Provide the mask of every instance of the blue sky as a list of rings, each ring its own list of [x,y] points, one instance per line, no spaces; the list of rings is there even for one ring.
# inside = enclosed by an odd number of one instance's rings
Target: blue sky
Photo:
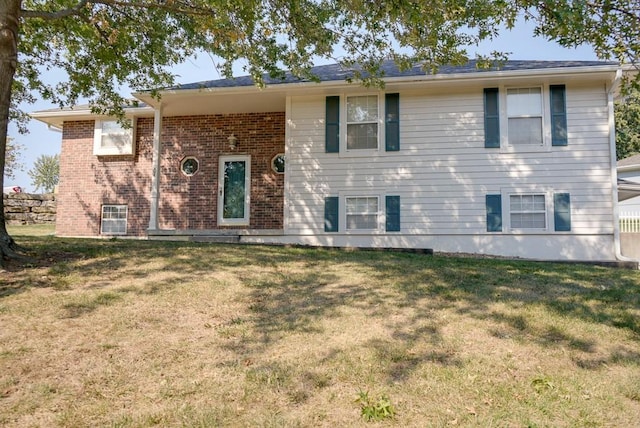
[[[510,59],[527,60],[598,60],[593,50],[588,46],[584,46],[577,49],[566,49],[540,38],[533,38],[533,28],[529,23],[519,22],[516,29],[510,32],[504,31],[498,39],[482,44],[479,48],[468,51],[471,57],[476,52],[483,54],[487,54],[493,51],[511,52]],[[18,143],[24,145],[21,158],[22,171],[17,171],[14,179],[5,178],[5,186],[18,185],[29,191],[34,190],[27,172],[33,167],[33,162],[42,154],[52,155],[60,152],[61,133],[49,130],[47,126],[35,120],[31,120],[29,127],[30,133],[25,135],[18,134],[15,126],[9,125],[9,135]],[[214,66],[212,59],[206,55],[202,55],[196,59],[191,59],[173,69],[178,76],[177,83],[187,83],[221,78]],[[34,104],[21,106],[25,111],[30,112],[56,107],[46,102],[37,102]],[[130,96],[130,91],[123,91],[123,95]]]

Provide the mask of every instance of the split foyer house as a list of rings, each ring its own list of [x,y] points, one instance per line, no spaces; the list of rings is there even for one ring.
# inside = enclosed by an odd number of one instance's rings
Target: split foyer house
[[[87,108],[40,111],[32,116],[63,131],[56,233],[60,236],[126,236],[171,239],[215,240],[219,237],[241,242],[391,248],[426,248],[438,251],[479,253],[551,260],[615,260],[619,255],[613,99],[620,74],[617,64],[598,62],[554,61],[508,61],[499,68],[478,69],[472,61],[465,66],[441,68],[431,76],[417,67],[401,72],[390,62],[384,64],[384,88],[368,88],[345,81],[349,74],[335,65],[315,67],[320,83],[294,79],[268,80],[265,89],[256,88],[250,78],[225,79],[173,87],[162,91],[159,101],[146,92],[133,94],[143,105],[126,111],[134,126],[125,128],[111,118],[94,116]]]

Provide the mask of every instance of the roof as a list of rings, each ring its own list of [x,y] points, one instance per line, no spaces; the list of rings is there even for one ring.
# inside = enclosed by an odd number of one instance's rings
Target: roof
[[[327,93],[338,90],[356,91],[359,85],[348,82],[354,75],[354,71],[345,69],[338,64],[315,66],[309,71],[320,81],[298,78],[287,72],[282,79],[264,77],[265,87],[258,88],[250,76],[205,81],[178,85],[161,89],[161,99],[154,98],[148,90],[131,94],[141,103],[139,108],[125,108],[126,113],[138,117],[153,116],[156,109],[161,108],[163,115],[172,116],[243,113],[285,111],[287,97],[293,93]],[[419,64],[402,71],[391,60],[381,63],[381,73],[388,90],[397,91],[404,87],[427,84],[440,85],[458,85],[462,84],[485,85],[495,85],[508,79],[526,79],[531,78],[561,81],[586,78],[612,83],[619,66],[617,62],[593,61],[554,61],[510,60],[489,68],[480,68],[476,60],[457,66],[441,66],[435,74],[429,74]],[[31,113],[32,117],[56,128],[61,128],[66,120],[92,120],[96,118],[88,106],[76,106],[70,109],[53,109]]]
[[[638,167],[636,168],[640,169],[640,154],[637,154],[632,156],[622,159],[617,162],[617,166],[620,170],[620,168],[625,169],[633,169],[633,167]]]
[[[528,60],[512,60],[503,62],[496,66],[488,68],[481,68],[476,60],[471,60],[464,65],[454,66],[440,66],[434,75],[447,75],[477,73],[496,71],[518,71],[552,69],[559,69],[601,66],[617,66],[618,62],[592,61],[550,61]],[[256,83],[249,75],[233,78],[204,81],[178,85],[164,89],[167,90],[179,90],[240,87],[247,86],[252,86]],[[310,72],[322,82],[343,81],[354,76],[354,72],[337,64],[312,67]],[[381,70],[384,78],[423,76],[428,73],[418,64],[407,70],[400,70],[394,61],[388,60],[382,63]],[[265,84],[270,85],[311,82],[309,79],[300,79],[287,72],[282,79],[265,76],[264,80]]]

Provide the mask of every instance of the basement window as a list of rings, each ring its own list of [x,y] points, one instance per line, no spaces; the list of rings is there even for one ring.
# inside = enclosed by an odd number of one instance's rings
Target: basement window
[[[101,228],[101,234],[106,235],[126,235],[127,231],[127,219],[128,209],[127,205],[102,205]]]

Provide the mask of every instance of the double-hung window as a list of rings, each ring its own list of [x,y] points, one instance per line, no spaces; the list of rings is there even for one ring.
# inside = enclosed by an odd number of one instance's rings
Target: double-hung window
[[[401,232],[401,203],[399,195],[385,195],[383,191],[357,194],[343,192],[338,196],[325,196],[324,219],[324,232],[366,233]]]
[[[355,197],[345,197],[346,213],[346,230],[375,230],[379,228],[379,218],[380,214],[379,205],[379,196],[359,196]]]
[[[347,114],[346,123],[347,127],[346,134],[346,146],[347,150],[373,149],[378,149],[378,137],[379,131],[378,120],[379,116],[378,99],[378,95],[367,95],[363,96],[350,96],[346,97],[346,110]]]
[[[484,128],[485,148],[499,148],[504,151],[511,152],[531,152],[551,150],[551,147],[568,146],[569,142],[567,126],[567,110],[566,89],[565,85],[542,85],[535,86],[484,88]]]
[[[383,152],[395,152],[400,151],[400,93],[387,93],[385,94],[338,95],[327,96],[325,102],[325,152],[357,157],[377,155]]]
[[[486,194],[486,220],[487,232],[538,233],[542,231],[571,232],[572,228],[571,221],[571,194],[564,192],[555,192],[551,190],[532,192],[520,192],[514,189],[502,189],[501,194]],[[503,213],[505,219],[503,223]]]
[[[515,88],[507,89],[508,145],[517,147],[528,146],[543,146],[543,124],[542,91],[540,87],[534,87],[530,88]]]
[[[546,229],[547,225],[547,211],[545,194],[510,194],[509,199],[510,225],[512,229],[524,230],[541,229]]]
[[[125,128],[122,124],[115,120],[98,120],[95,122],[94,137],[94,154],[99,156],[114,155],[130,155],[134,154],[134,130],[135,122],[131,124],[133,126]]]

